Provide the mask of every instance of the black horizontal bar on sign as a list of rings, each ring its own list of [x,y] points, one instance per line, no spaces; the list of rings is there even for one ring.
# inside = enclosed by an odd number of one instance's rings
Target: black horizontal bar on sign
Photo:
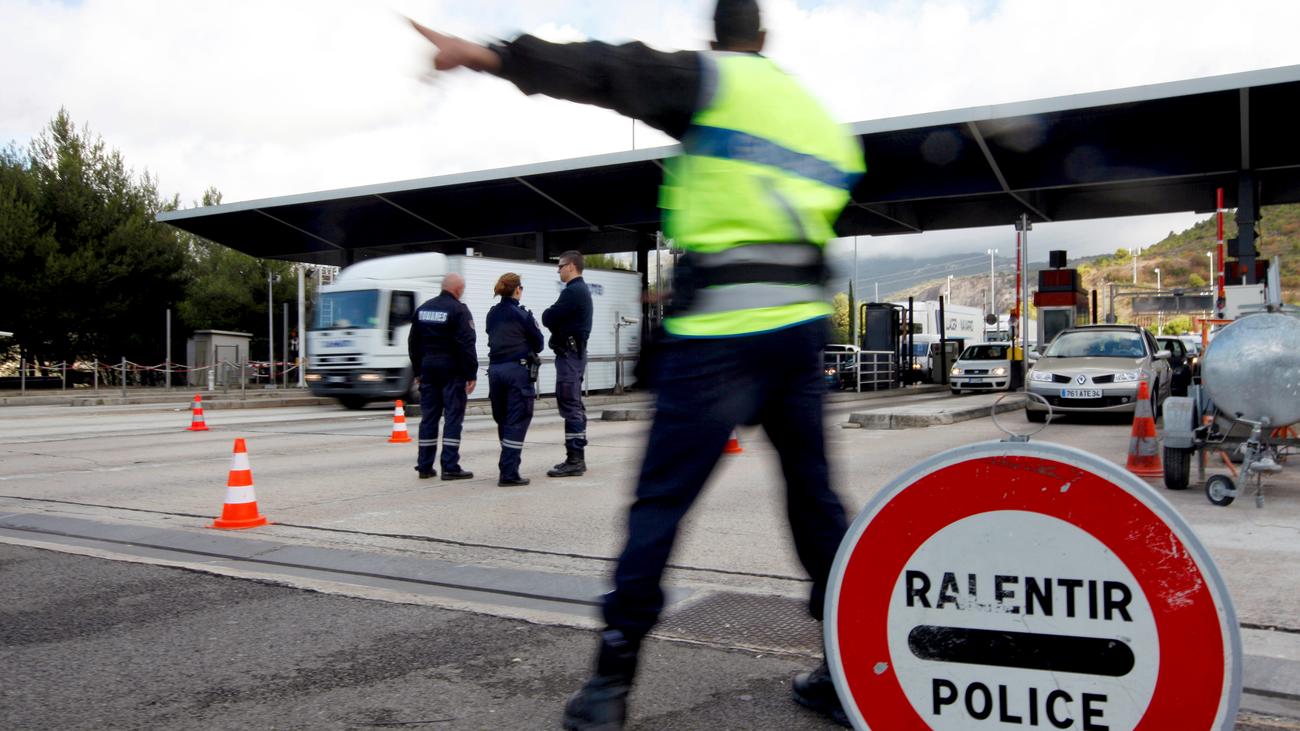
[[[1125,676],[1133,669],[1135,661],[1132,649],[1125,643],[1116,639],[925,625],[918,625],[908,635],[908,645],[914,655],[923,660],[1117,677]]]

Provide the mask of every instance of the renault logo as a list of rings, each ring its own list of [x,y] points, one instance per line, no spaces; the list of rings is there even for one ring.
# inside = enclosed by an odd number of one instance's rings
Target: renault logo
[[[1082,374],[1079,374],[1076,379],[1077,383],[1083,385],[1086,381],[1086,376]]]

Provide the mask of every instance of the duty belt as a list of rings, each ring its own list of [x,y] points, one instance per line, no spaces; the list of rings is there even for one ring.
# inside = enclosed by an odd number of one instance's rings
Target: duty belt
[[[714,253],[690,252],[680,257],[674,269],[671,315],[701,314],[803,303],[825,299],[824,285],[827,277],[823,248],[815,243],[751,243]]]

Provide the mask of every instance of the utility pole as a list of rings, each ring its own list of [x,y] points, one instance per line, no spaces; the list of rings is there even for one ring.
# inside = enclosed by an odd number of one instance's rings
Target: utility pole
[[[989,313],[996,313],[997,309],[995,294],[995,257],[998,252],[998,249],[987,249],[990,256],[990,288]]]
[[[269,387],[274,388],[275,384],[275,373],[274,364],[275,360],[274,345],[274,319],[273,296],[273,274],[268,268],[268,383]]]

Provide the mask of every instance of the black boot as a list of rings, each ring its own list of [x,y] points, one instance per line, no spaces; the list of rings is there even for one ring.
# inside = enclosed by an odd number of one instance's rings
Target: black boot
[[[566,704],[562,728],[571,731],[616,731],[623,728],[627,713],[627,699],[635,673],[640,643],[627,640],[618,630],[605,630],[601,635],[595,673],[580,690],[570,697]]]
[[[586,470],[584,455],[584,450],[580,449],[569,449],[568,453],[565,461],[556,465],[546,473],[550,477],[558,477],[579,476],[584,474]]]
[[[843,727],[852,727],[839,699],[827,664],[823,661],[820,666],[810,672],[802,672],[796,675],[792,684],[795,699],[798,703],[827,717]]]

